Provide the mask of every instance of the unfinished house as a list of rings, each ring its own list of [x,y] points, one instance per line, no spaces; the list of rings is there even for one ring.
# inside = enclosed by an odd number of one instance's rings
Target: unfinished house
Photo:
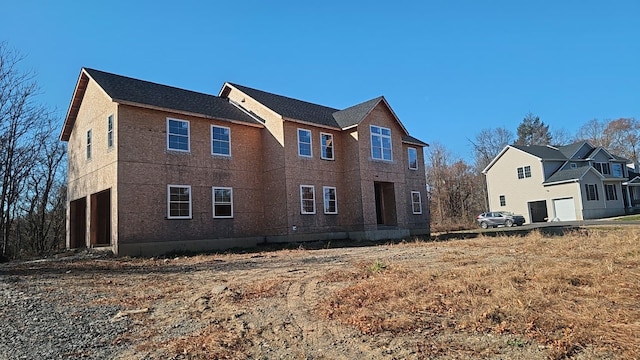
[[[67,247],[110,247],[115,254],[148,256],[178,251],[201,251],[237,247],[249,247],[264,243],[343,239],[364,240],[395,239],[429,234],[429,213],[427,204],[423,149],[427,144],[411,136],[382,96],[345,109],[336,109],[290,98],[231,83],[224,83],[217,97],[91,69],[82,68],[61,133],[61,140],[68,142],[68,188]]]

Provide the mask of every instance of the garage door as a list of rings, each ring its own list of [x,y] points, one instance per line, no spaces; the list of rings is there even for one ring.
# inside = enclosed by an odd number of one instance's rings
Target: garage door
[[[559,221],[571,221],[576,220],[575,205],[573,198],[566,198],[564,199],[554,199],[553,201],[555,212],[555,216],[554,220]]]

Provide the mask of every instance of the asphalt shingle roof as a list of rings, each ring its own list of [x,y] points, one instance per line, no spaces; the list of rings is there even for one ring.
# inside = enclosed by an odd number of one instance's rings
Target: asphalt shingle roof
[[[592,168],[588,166],[580,167],[573,169],[566,169],[560,170],[556,172],[545,181],[544,180],[544,184],[551,183],[567,181],[579,179],[587,172]]]
[[[337,111],[332,114],[338,125],[342,128],[346,128],[358,124],[382,99],[382,97],[378,97],[368,101],[352,106],[343,110]]]
[[[564,146],[562,146],[558,147],[558,150],[564,154],[566,158],[570,158],[586,143],[588,143],[585,141],[580,141],[582,142],[578,142]]]
[[[159,107],[168,109],[193,113],[215,118],[258,124],[259,122],[232,104],[227,99],[211,95],[182,89],[96,70],[87,68],[84,69],[112,99]]]
[[[324,106],[303,101],[271,93],[232,83],[229,84],[246,94],[275,112],[287,118],[311,122],[321,125],[339,128],[340,127],[332,114],[340,110],[333,108]]]
[[[511,145],[515,148],[545,160],[567,160],[566,156],[559,150],[548,146],[542,146],[534,145],[530,146],[520,145]]]

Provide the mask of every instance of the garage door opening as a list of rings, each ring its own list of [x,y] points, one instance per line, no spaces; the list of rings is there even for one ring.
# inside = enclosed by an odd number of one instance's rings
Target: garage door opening
[[[546,222],[548,219],[548,214],[547,210],[546,199],[541,201],[529,202],[528,204],[531,221],[532,223],[539,222]]]

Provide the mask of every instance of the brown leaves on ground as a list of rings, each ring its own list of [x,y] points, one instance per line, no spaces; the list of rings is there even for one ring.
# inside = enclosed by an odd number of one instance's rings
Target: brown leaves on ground
[[[576,233],[560,237],[545,237],[537,233],[523,237],[482,238],[455,242],[455,246],[446,246],[441,256],[448,265],[406,268],[402,263],[388,263],[386,270],[373,275],[360,267],[344,278],[348,285],[337,291],[317,306],[317,312],[325,318],[354,326],[367,335],[388,332],[400,334],[418,330],[475,334],[482,333],[509,334],[547,345],[553,358],[568,358],[586,346],[603,349],[626,358],[640,358],[637,342],[640,333],[640,251],[640,234],[636,231],[593,231],[587,233]],[[478,259],[472,250],[477,247],[491,247],[484,259]]]

